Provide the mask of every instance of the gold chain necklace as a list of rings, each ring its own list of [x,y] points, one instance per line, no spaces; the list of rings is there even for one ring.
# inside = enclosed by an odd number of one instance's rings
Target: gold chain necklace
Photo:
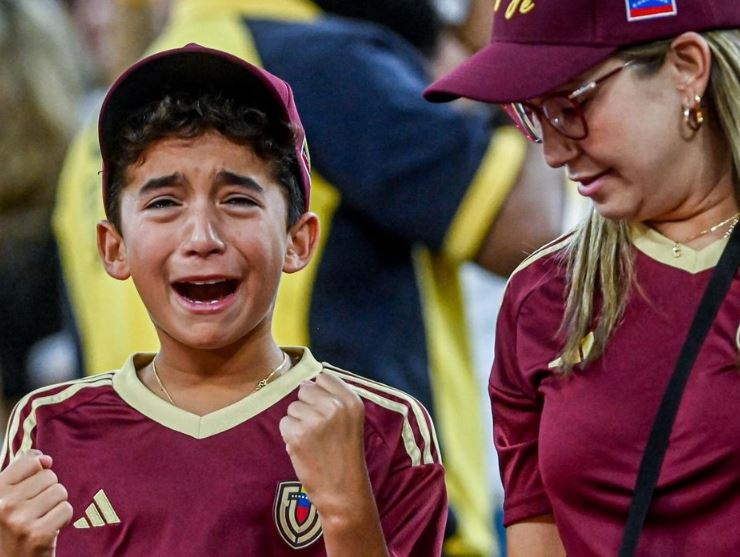
[[[262,389],[271,381],[274,376],[282,374],[285,371],[290,368],[291,361],[287,353],[283,352],[283,358],[280,364],[275,368],[265,377],[260,380],[255,386],[252,392],[256,392]],[[172,406],[177,406],[174,402],[173,398],[163,384],[156,368],[155,360],[153,358],[152,363],[152,369],[158,386],[169,402]]]
[[[705,229],[681,242],[675,241],[672,248],[673,256],[677,258],[682,256],[681,244],[686,244],[706,234],[714,232],[723,226],[729,223],[731,224],[723,236],[723,239],[728,238],[740,220],[740,211],[732,216],[706,229]]]

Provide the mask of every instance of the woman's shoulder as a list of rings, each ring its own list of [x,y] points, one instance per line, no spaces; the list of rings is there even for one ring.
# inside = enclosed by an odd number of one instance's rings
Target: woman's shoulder
[[[557,293],[563,293],[565,288],[567,271],[567,256],[573,233],[569,232],[544,245],[530,254],[510,275],[505,292],[505,297],[509,302],[516,301],[518,305],[535,293],[555,291]]]

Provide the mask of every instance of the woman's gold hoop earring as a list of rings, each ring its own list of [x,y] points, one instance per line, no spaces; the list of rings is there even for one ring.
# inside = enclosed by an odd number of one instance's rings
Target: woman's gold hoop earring
[[[684,121],[689,128],[693,131],[698,131],[701,127],[704,120],[703,112],[701,106],[701,98],[699,95],[695,95],[693,105],[684,107],[683,114]]]

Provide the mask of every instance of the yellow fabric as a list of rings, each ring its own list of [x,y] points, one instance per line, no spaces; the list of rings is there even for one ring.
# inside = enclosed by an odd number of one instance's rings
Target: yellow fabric
[[[500,129],[494,136],[486,154],[447,233],[444,244],[443,250],[449,259],[456,262],[462,262],[475,258],[495,218],[516,181],[525,157],[526,149],[526,140],[515,127]]]
[[[320,15],[321,11],[314,3],[308,0],[181,0],[174,3],[171,20],[176,23],[181,20],[190,23],[213,17],[234,14],[248,15],[254,18],[263,17],[285,21],[306,21]]]
[[[272,327],[273,335],[279,344],[310,345],[309,324],[309,316],[311,296],[316,275],[329,234],[333,215],[339,204],[340,193],[314,171],[312,173],[311,210],[320,217],[321,231],[317,252],[309,265],[300,272],[288,275],[284,274],[281,281],[273,317]]]
[[[725,247],[729,241],[729,237],[718,239],[701,249],[697,250],[689,246],[681,245],[681,256],[676,258],[673,252],[674,242],[661,234],[656,230],[640,223],[636,223],[631,226],[631,238],[636,248],[660,263],[694,274],[699,273],[716,266]]]
[[[428,250],[421,248],[415,252],[415,264],[422,296],[433,391],[437,426],[442,443],[443,457],[447,473],[446,480],[450,500],[456,502],[459,534],[445,543],[446,555],[497,555],[497,547],[490,526],[493,522],[490,488],[485,481],[486,471],[483,444],[485,437],[482,425],[484,419],[480,410],[478,382],[474,372],[464,312],[463,299],[458,268],[442,257],[432,255]]]
[[[131,281],[120,282],[108,277],[98,257],[96,238],[96,223],[105,218],[101,198],[100,158],[95,125],[91,123],[84,129],[71,146],[61,174],[53,223],[59,246],[61,261],[82,344],[85,369],[100,371],[117,367],[130,352],[131,345],[144,350],[156,350],[159,345],[154,329]]]

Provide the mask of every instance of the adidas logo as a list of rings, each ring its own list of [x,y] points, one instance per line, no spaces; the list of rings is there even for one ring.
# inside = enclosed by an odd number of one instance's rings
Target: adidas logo
[[[85,515],[77,520],[73,524],[74,528],[81,529],[86,529],[91,527],[101,527],[107,525],[117,524],[121,522],[102,488],[95,495],[92,502],[85,511]]]

